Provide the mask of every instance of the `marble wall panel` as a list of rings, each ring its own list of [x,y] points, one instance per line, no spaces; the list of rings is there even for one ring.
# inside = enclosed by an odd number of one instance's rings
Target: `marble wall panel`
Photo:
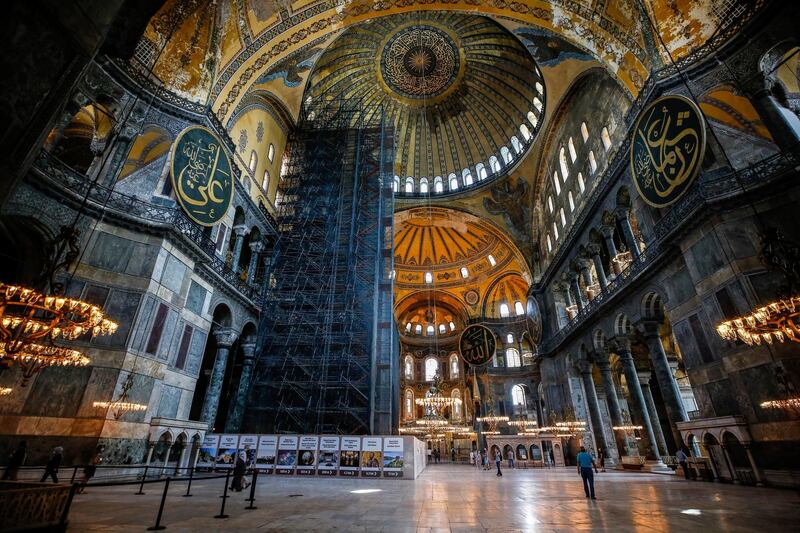
[[[45,369],[35,378],[29,398],[23,409],[21,414],[29,416],[69,417],[76,416],[85,389],[93,371],[93,367],[50,367]]]

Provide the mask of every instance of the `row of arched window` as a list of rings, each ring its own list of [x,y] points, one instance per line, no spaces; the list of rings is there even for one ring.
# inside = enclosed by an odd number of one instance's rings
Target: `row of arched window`
[[[580,200],[586,191],[586,182],[583,172],[587,171],[590,178],[594,177],[598,169],[597,159],[593,150],[589,148],[584,161],[578,162],[579,155],[572,136],[567,139],[566,146],[562,145],[558,151],[558,160],[554,167],[552,178],[552,191],[547,198],[547,221],[544,227],[549,227],[551,231],[547,231],[545,238],[546,253],[550,254],[556,249],[560,240],[567,232],[567,226],[576,217],[575,210],[578,205],[576,198]],[[605,152],[610,150],[612,144],[608,129],[605,125],[601,131],[600,137]],[[589,131],[586,122],[582,122],[580,128],[581,138],[585,146],[589,141]],[[572,172],[576,173],[575,185],[569,183]],[[562,198],[562,188],[566,193],[566,198]]]
[[[416,335],[433,336],[437,334],[437,329],[434,325],[429,323],[423,327],[424,324],[418,323],[407,322],[404,329],[407,335]],[[438,334],[443,335],[454,332],[456,328],[455,322],[451,321],[447,324],[441,323],[438,326]]]
[[[437,374],[442,376],[439,366],[440,365],[438,359],[434,357],[428,357],[424,363],[424,381],[432,381]],[[449,375],[450,379],[458,378],[460,374],[460,365],[457,353],[453,353],[449,356],[448,363]],[[406,355],[404,359],[403,371],[405,380],[415,380],[414,361],[412,355]]]
[[[506,318],[510,317],[510,309],[508,303],[501,302],[499,308],[500,318]],[[519,301],[514,301],[514,310],[515,316],[521,316],[525,314],[525,310],[523,304]]]
[[[258,155],[256,151],[252,149],[248,166],[249,173],[254,177],[257,169],[258,161]],[[270,176],[269,170],[265,170],[263,177],[261,186],[264,193],[268,192]],[[274,144],[270,143],[268,149],[267,158],[270,163],[274,162],[275,152]]]

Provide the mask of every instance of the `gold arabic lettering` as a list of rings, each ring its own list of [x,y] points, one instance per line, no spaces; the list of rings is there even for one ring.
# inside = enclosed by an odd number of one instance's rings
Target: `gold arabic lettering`
[[[187,142],[183,149],[183,154],[188,158],[188,162],[180,171],[177,181],[178,192],[186,203],[196,206],[206,206],[210,201],[218,204],[225,200],[220,198],[216,191],[224,192],[224,184],[216,178],[217,172],[223,172],[217,168],[221,150],[220,146],[211,142],[203,149],[197,142]],[[200,196],[201,200],[191,197],[184,188],[184,183],[190,189],[195,189]]]

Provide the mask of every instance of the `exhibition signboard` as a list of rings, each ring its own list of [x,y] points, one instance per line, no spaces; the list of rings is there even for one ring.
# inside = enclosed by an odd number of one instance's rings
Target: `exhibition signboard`
[[[196,464],[196,468],[207,469],[213,469],[216,460],[220,437],[219,435],[206,435],[201,445]]]
[[[383,447],[383,471],[385,477],[403,477],[404,455],[404,445],[402,437],[385,437]]]
[[[382,464],[382,437],[364,437],[362,443],[361,466],[361,475],[364,477],[379,477]]]
[[[272,474],[274,471],[276,461],[276,457],[278,438],[274,435],[263,435],[259,437],[256,458],[256,466],[260,473],[267,474]]]
[[[316,436],[302,435],[299,440],[299,448],[297,464],[297,475],[314,475],[317,467],[317,455],[319,438]]]
[[[334,476],[336,475],[339,464],[340,436],[320,436],[317,472],[321,476]]]
[[[276,474],[290,475],[295,473],[297,462],[298,437],[281,435],[278,442],[278,450],[276,462]]]
[[[340,465],[339,472],[341,476],[357,476],[360,462],[361,437],[345,436],[341,438]]]

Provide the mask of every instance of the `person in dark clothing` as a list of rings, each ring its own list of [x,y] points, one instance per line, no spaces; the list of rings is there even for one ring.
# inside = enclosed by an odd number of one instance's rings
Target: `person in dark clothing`
[[[684,450],[685,449],[679,449],[676,454],[676,458],[683,471],[685,479],[690,479],[690,476],[688,468],[688,456]]]
[[[598,458],[600,466],[600,471],[605,472],[605,456],[604,452],[602,448],[600,448],[598,452]]]
[[[54,483],[58,483],[58,479],[57,475],[63,456],[63,447],[58,446],[53,449],[52,456],[46,464],[44,473],[40,481],[44,483],[48,476],[51,477]]]
[[[451,447],[451,460],[454,464],[456,461],[456,451],[454,447]]]
[[[497,470],[497,476],[502,476],[501,468],[502,456],[500,452],[499,451],[495,453],[495,459]]]
[[[594,485],[594,475],[592,470],[594,467],[594,473],[597,473],[597,467],[593,457],[586,451],[585,447],[581,446],[580,451],[577,455],[576,459],[578,464],[578,471],[583,481],[586,498],[596,499]]]
[[[27,445],[26,441],[21,441],[16,450],[11,455],[7,466],[1,480],[9,480],[16,481],[19,469],[23,464],[25,460],[27,452]]]
[[[244,479],[246,472],[246,465],[244,453],[242,453],[237,457],[233,471],[233,479],[231,489],[240,492],[244,489]]]
[[[80,482],[81,484],[77,491],[78,494],[83,494],[86,485],[96,473],[97,467],[102,461],[102,457],[101,454],[104,448],[100,445],[90,460],[89,464],[87,464],[83,471],[83,476]]]

